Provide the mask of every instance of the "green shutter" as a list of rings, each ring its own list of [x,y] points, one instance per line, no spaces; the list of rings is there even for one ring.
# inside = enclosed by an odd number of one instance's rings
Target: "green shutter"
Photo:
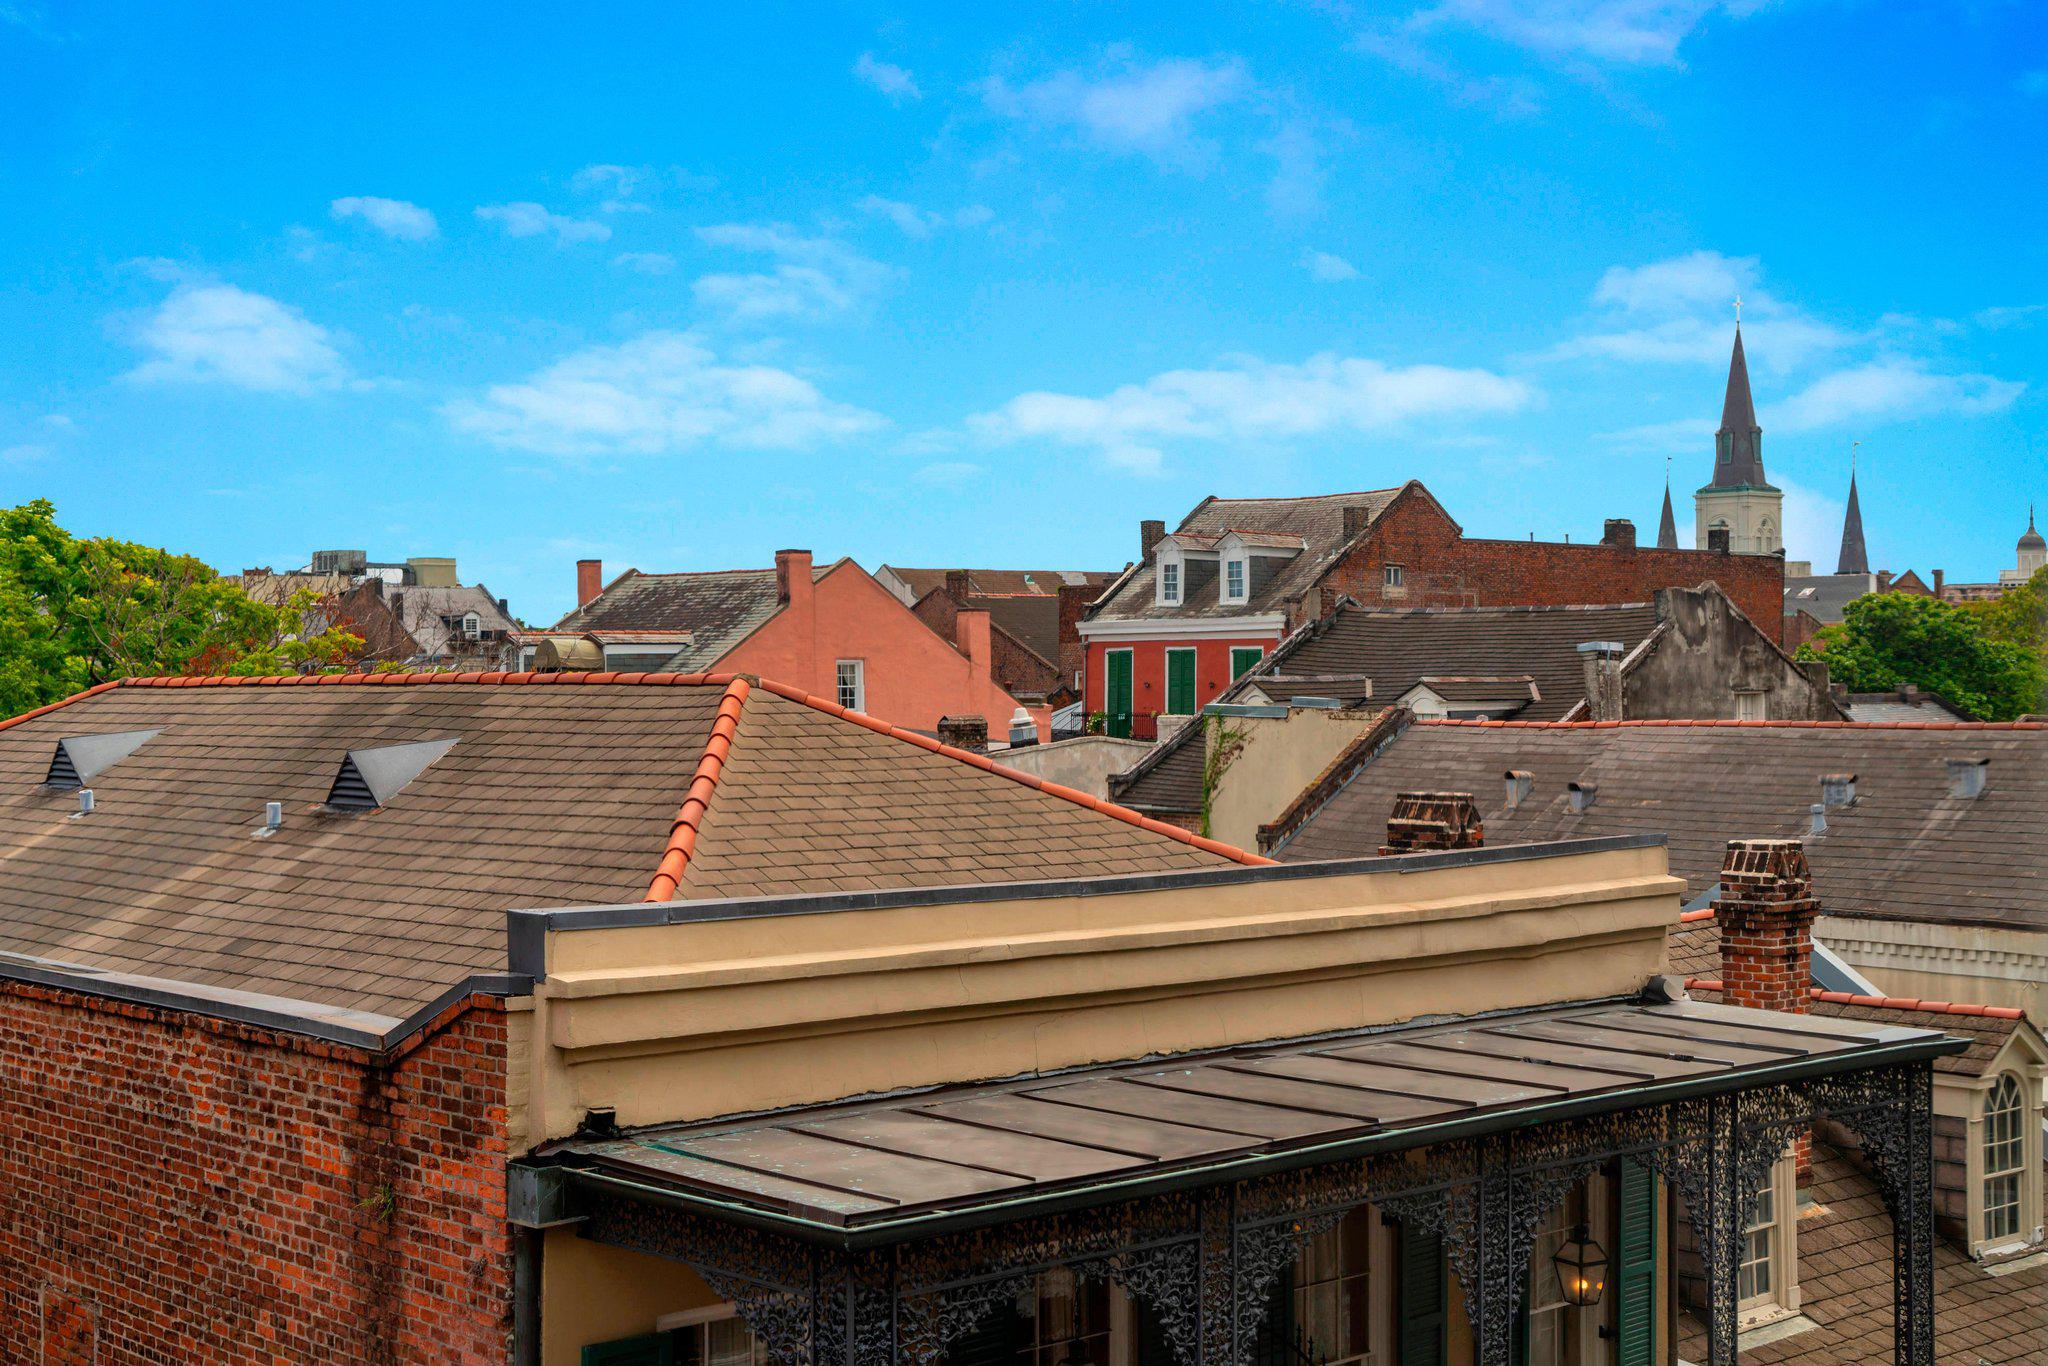
[[[581,1366],[671,1366],[680,1359],[676,1332],[662,1332],[583,1347],[580,1357]]]
[[[1400,1229],[1399,1252],[1398,1366],[1442,1366],[1446,1358],[1447,1269],[1440,1235],[1425,1233],[1405,1225]]]
[[[1233,682],[1260,664],[1264,656],[1262,647],[1233,647],[1230,652],[1231,664],[1231,678]]]
[[[1105,696],[1106,732],[1116,738],[1129,738],[1131,734],[1132,707],[1132,652],[1128,650],[1105,651]]]
[[[1166,713],[1174,715],[1192,715],[1195,711],[1196,652],[1188,649],[1173,649],[1166,652],[1167,672]]]
[[[1617,1334],[1616,1366],[1650,1366],[1654,1359],[1658,1249],[1658,1205],[1655,1180],[1650,1170],[1625,1159],[1619,1165],[1616,1197],[1618,1222],[1615,1277]]]

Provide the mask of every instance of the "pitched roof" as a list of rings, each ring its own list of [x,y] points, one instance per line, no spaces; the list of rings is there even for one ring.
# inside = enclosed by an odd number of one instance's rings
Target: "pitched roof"
[[[596,673],[387,675],[127,680],[0,725],[0,972],[8,954],[402,1017],[472,974],[505,970],[505,912],[511,908],[1100,876],[1211,866],[1252,857],[783,687],[720,676]],[[458,742],[382,809],[348,816],[322,810],[344,754],[351,749],[451,738]],[[74,796],[39,789],[60,737],[143,729],[161,733],[93,778],[95,812],[74,821]],[[284,826],[273,838],[251,838],[267,800],[284,803]]]
[[[1921,722],[1972,721],[1980,719],[1937,694],[1910,689],[1888,692],[1846,694],[1846,706],[1850,720],[1862,722]]]
[[[1808,1013],[1816,1016],[1848,1019],[1935,1030],[1970,1041],[1968,1050],[1936,1059],[1933,1065],[1935,1071],[1979,1077],[2024,1021],[2024,1012],[2017,1008],[1860,995],[1811,988]],[[1720,1002],[1724,988],[1717,975],[1689,979],[1686,985],[1689,996],[1708,1002]]]
[[[1738,324],[1732,351],[1721,423],[1717,436],[1717,458],[1711,488],[1768,487],[1760,451],[1758,431],[1741,332]]]
[[[1869,569],[1856,475],[1852,472],[1837,568],[1837,575],[1870,573]]]
[[[1849,602],[1877,591],[1875,575],[1865,574],[1786,576],[1784,580],[1784,604],[1787,615],[1804,611],[1825,625],[1844,620],[1844,611]]]
[[[1856,774],[1856,801],[1827,813],[1828,833],[1806,843],[1826,914],[1986,924],[2048,931],[2048,864],[2037,852],[2048,843],[2048,726],[2041,723],[1875,725],[1852,722],[1696,722],[1542,723],[1417,721],[1352,765],[1327,798],[1291,815],[1278,856],[1289,861],[1371,854],[1382,844],[1395,793],[1412,789],[1473,793],[1492,844],[1644,832],[1668,834],[1672,869],[1697,895],[1717,880],[1728,838],[1805,836],[1824,774]],[[1988,758],[1988,784],[1975,799],[1951,796],[1946,760]],[[1501,774],[1512,769],[1533,773],[1534,793],[1510,812]],[[1596,787],[1595,803],[1582,813],[1570,810],[1566,788],[1571,781]]]
[[[1670,486],[1667,474],[1656,544],[1657,549],[1677,549],[1678,545]]]
[[[1119,571],[967,569],[970,587],[976,593],[994,595],[1030,594],[1056,598],[1061,585],[1102,587],[1113,580]],[[876,574],[891,573],[909,587],[913,602],[934,589],[945,587],[950,568],[913,568],[886,564],[879,567]]]
[[[1189,513],[1173,534],[1212,544],[1228,532],[1261,537],[1260,544],[1300,540],[1307,548],[1282,564],[1269,580],[1255,574],[1246,603],[1223,605],[1210,593],[1205,602],[1191,598],[1176,608],[1156,604],[1157,555],[1148,555],[1090,612],[1088,620],[1182,619],[1255,615],[1269,612],[1309,591],[1350,543],[1343,530],[1346,507],[1366,508],[1369,528],[1407,487],[1422,488],[1413,481],[1399,488],[1298,498],[1248,499],[1208,498]]]
[[[775,568],[703,572],[645,573],[633,568],[623,572],[595,598],[562,618],[553,629],[558,632],[627,630],[687,633],[691,642],[666,667],[681,673],[709,667],[781,611]],[[844,561],[813,566],[814,583]]]

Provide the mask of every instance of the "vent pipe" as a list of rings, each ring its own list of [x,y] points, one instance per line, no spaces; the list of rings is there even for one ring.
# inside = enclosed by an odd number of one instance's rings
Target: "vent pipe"
[[[1517,770],[1509,770],[1504,774],[1506,808],[1511,811],[1516,809],[1529,798],[1533,789],[1533,774],[1527,771]]]
[[[1811,823],[1810,828],[1810,835],[1814,837],[1824,836],[1827,832],[1826,807],[1824,803],[1815,803],[1810,806]]]
[[[78,788],[77,793],[77,809],[71,819],[76,819],[91,815],[95,808],[95,795],[92,788]]]
[[[1984,790],[1988,775],[1988,760],[1981,758],[1969,759],[1950,759],[1946,761],[1950,795],[1960,799],[1976,799]]]
[[[264,809],[263,824],[252,834],[258,838],[266,838],[274,835],[281,828],[283,807],[281,801],[270,801],[265,803]]]
[[[1598,789],[1596,784],[1573,781],[1567,784],[1568,797],[1570,809],[1573,813],[1583,813],[1595,804]]]
[[[1825,809],[1831,810],[1852,805],[1856,800],[1857,774],[1828,774],[1820,778],[1822,803]]]

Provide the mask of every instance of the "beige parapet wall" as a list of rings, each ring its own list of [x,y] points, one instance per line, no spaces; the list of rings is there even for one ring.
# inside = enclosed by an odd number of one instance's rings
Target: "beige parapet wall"
[[[521,969],[536,976],[531,1009],[513,1015],[512,1152],[570,1134],[590,1107],[613,1107],[624,1126],[693,1120],[915,1087],[979,1080],[1409,1020],[1635,993],[1666,968],[1666,942],[1684,886],[1668,874],[1662,844],[1625,839],[1107,880],[833,897],[524,913]],[[613,919],[665,917],[673,921],[575,929]]]

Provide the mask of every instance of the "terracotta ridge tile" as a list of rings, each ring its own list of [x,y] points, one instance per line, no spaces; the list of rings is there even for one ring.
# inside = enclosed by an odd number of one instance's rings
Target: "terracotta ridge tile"
[[[1646,719],[1611,721],[1534,721],[1451,718],[1417,718],[1415,725],[1439,727],[1498,728],[1549,730],[1573,730],[1662,727],[1704,727],[1758,729],[1836,729],[1898,731],[2048,731],[2048,722],[2019,720],[2003,722],[1893,722],[1830,720]]]
[[[67,706],[82,699],[93,696],[117,686],[117,682],[109,681],[94,686],[48,704],[0,721],[0,729],[9,728]]]
[[[1810,999],[1841,1005],[2010,1020],[2024,1020],[2026,1012],[2021,1008],[1900,998],[1832,991],[1813,986],[1809,991]],[[1697,977],[1687,979],[1686,988],[1716,992],[1725,992],[1724,981],[1714,978]]]
[[[737,732],[740,717],[751,688],[746,678],[733,678],[728,684],[684,800],[674,820],[665,852],[651,882],[644,901],[663,902],[673,899],[694,848],[701,825]]]
[[[1715,918],[1716,910],[1713,906],[1695,910],[1682,912],[1679,917],[1679,924],[1694,923]]]
[[[762,678],[758,686],[782,698],[842,718],[876,732],[967,763],[998,776],[1152,832],[1168,836],[1196,848],[1250,866],[1272,865],[1278,862],[1148,817],[1132,810],[1000,764],[985,755],[978,755],[944,744],[928,736],[896,726],[784,684]]]

